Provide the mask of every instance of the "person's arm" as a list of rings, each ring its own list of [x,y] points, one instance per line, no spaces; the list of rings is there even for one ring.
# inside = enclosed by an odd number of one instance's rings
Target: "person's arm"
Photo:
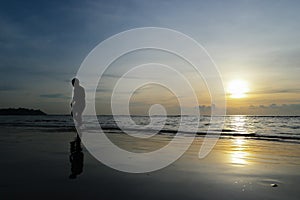
[[[75,102],[74,98],[75,96],[75,91],[73,91],[73,96],[70,104],[71,106],[72,107]]]
[[[71,106],[72,107],[75,101],[74,100],[73,98],[70,104]]]

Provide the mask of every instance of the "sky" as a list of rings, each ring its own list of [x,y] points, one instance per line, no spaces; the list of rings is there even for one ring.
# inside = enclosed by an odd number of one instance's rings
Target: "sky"
[[[72,95],[72,89],[70,81],[75,76],[83,60],[100,42],[120,32],[139,27],[160,27],[172,29],[183,33],[194,39],[206,49],[218,67],[226,93],[231,81],[239,79],[247,82],[248,90],[244,98],[231,98],[229,93],[226,97],[228,114],[275,115],[300,115],[300,83],[299,79],[300,65],[300,11],[300,2],[295,0],[266,0],[190,1],[163,0],[143,1],[138,0],[120,1],[87,1],[82,0],[62,1],[18,1],[1,1],[0,12],[0,96],[0,108],[21,107],[40,109],[50,114],[70,114],[70,103]],[[123,63],[129,64],[150,55],[158,60],[167,59],[175,65],[179,65],[189,79],[193,79],[193,72],[189,68],[168,54],[163,58],[156,56],[157,52],[142,52],[141,55],[124,58],[120,58],[107,72],[106,77],[98,84],[96,107],[99,114],[109,114],[110,110],[109,98],[113,85],[124,70]],[[132,114],[146,114],[150,104],[160,103],[165,106],[169,114],[176,114],[178,110],[178,102],[173,94],[165,88],[153,86],[149,94],[149,88],[140,88],[132,97],[130,104]],[[200,108],[206,110],[211,104],[204,81],[196,78],[191,82],[198,86],[196,90]]]

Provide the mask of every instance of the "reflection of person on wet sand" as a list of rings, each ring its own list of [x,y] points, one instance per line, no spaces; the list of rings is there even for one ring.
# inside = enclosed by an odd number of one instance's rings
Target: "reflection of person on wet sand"
[[[71,114],[79,127],[82,125],[82,114],[85,108],[85,91],[83,87],[79,85],[79,81],[77,78],[73,78],[72,80],[72,84],[74,88],[73,93],[73,98],[71,102],[71,105],[72,109]]]
[[[78,175],[82,173],[83,169],[84,154],[83,154],[82,150],[80,136],[79,138],[78,134],[74,141],[71,141],[70,144],[70,157],[69,157],[71,164],[71,173],[69,177],[71,179],[75,179],[77,176]]]

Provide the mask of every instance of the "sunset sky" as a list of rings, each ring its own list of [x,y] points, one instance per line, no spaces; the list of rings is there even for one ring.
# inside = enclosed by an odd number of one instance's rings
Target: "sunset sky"
[[[69,82],[76,74],[83,60],[92,49],[102,41],[115,34],[129,29],[141,27],[162,27],[177,30],[193,38],[205,48],[219,68],[227,96],[227,114],[275,115],[300,115],[300,22],[300,1],[278,0],[194,1],[174,1],[170,0],[152,1],[84,1],[80,0],[64,1],[11,1],[1,1],[0,12],[0,72],[0,96],[0,107],[23,107],[41,109],[50,114],[68,114],[70,110],[69,105],[72,92],[72,88]],[[151,88],[152,99],[147,96],[147,88],[141,88],[141,92],[132,97],[131,105],[133,114],[144,114],[140,107],[153,102],[160,97],[163,104],[170,107],[170,113],[174,114],[178,111],[176,100],[167,92],[159,88]],[[109,83],[114,83],[118,78],[122,61],[111,69],[103,83],[103,88],[99,87],[98,100],[96,106],[100,113],[108,114],[108,97],[111,88]],[[198,87],[199,106],[204,109],[210,105],[209,95],[205,91],[205,85],[200,81]],[[235,90],[244,91],[243,94],[233,94]],[[128,57],[127,64],[132,63]],[[185,73],[191,72],[187,68]],[[141,54],[139,59],[144,58]],[[180,61],[175,64],[179,65]]]

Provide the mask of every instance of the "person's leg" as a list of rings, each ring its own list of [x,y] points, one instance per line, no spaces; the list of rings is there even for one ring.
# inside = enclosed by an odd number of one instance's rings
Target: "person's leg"
[[[77,120],[78,126],[81,126],[82,124],[82,116],[83,110],[80,110],[77,114]]]
[[[74,118],[76,122],[78,127],[82,125],[82,114],[84,110],[84,106],[74,106],[73,109],[73,118]]]
[[[76,122],[78,125],[78,116],[79,118],[78,107],[76,106],[74,106],[72,111],[73,117],[73,118]]]

